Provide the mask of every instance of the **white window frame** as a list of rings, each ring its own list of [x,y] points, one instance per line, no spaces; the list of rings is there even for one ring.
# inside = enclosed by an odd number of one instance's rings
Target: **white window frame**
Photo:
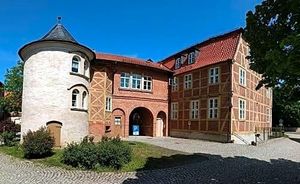
[[[120,78],[120,88],[125,88],[126,89],[130,88],[130,84],[131,86],[130,81],[131,78],[130,75],[131,77],[130,73],[122,72],[121,71]],[[122,81],[124,85],[123,87],[122,85]],[[128,84],[127,86],[125,85]],[[123,75],[125,76],[122,76]]]
[[[245,99],[239,98],[238,105],[239,116],[239,120],[245,120],[246,118],[246,111],[247,103],[246,105],[247,101]]]
[[[195,63],[196,59],[196,54],[194,51],[188,54],[188,64],[192,64]]]
[[[218,67],[212,67],[214,68],[210,68],[209,71],[209,84],[218,84],[220,80],[220,68]]]
[[[272,112],[270,108],[266,108],[266,118],[267,116],[266,122],[270,123],[271,122]]]
[[[150,91],[152,91],[152,77],[148,76],[143,76],[142,79],[143,86],[143,90]]]
[[[271,88],[266,88],[266,96],[267,98],[271,98]]]
[[[177,58],[176,57],[175,64],[175,69],[179,69],[181,66],[181,57]]]
[[[87,100],[88,96],[87,98],[87,93],[85,90],[82,94],[82,107],[83,109],[87,109]]]
[[[190,119],[198,119],[199,117],[199,100],[192,100],[190,103]]]
[[[106,104],[105,102],[106,106],[105,104],[105,109],[107,112],[111,112],[112,110],[112,97],[111,96],[107,96],[106,99]]]
[[[239,70],[239,84],[243,86],[246,86],[246,70],[240,67]]]
[[[176,77],[174,77],[172,81],[172,91],[178,91],[178,78]]]
[[[141,90],[142,88],[142,75],[138,74],[135,74],[135,73],[131,75],[131,81],[130,79],[131,83],[131,87],[132,89]],[[135,87],[132,86],[136,85],[135,86]]]
[[[71,71],[74,73],[80,73],[80,65],[81,59],[77,56],[73,56],[72,60]],[[77,66],[78,67],[73,67],[74,65],[75,63]],[[78,71],[73,71],[73,69],[77,70]]]
[[[219,113],[219,98],[215,97],[217,98],[209,98],[208,101],[208,119],[216,119],[220,116],[218,115]]]
[[[78,108],[79,106],[79,99],[80,93],[78,89],[74,89],[73,91],[72,89],[72,102],[71,106],[74,108]],[[75,100],[74,98],[75,96]]]
[[[177,120],[178,118],[178,102],[172,102],[171,105],[171,119],[173,120]]]
[[[184,89],[191,89],[192,87],[192,74],[188,74],[184,75]]]
[[[121,125],[122,120],[121,116],[115,116],[114,119],[114,124],[117,125]]]

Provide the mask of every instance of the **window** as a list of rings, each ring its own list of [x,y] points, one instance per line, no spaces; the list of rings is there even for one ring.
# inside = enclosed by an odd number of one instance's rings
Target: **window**
[[[188,59],[188,64],[191,64],[195,63],[196,56],[195,58],[196,55],[195,52],[191,52],[190,54],[189,52]]]
[[[176,120],[178,117],[178,103],[177,102],[173,102],[172,104],[171,102],[171,118],[172,120]]]
[[[219,82],[219,68],[217,67],[213,68],[210,68],[209,73],[209,83],[211,84],[215,84]]]
[[[82,107],[83,109],[87,109],[87,93],[84,91],[82,95]]]
[[[72,107],[78,107],[79,99],[79,91],[76,89],[75,88],[72,92]]]
[[[210,98],[209,101],[209,105],[208,103],[209,107],[208,116],[211,120],[212,119],[218,118],[218,98]]]
[[[142,76],[138,74],[132,74],[131,79],[132,77],[131,84],[131,88],[134,89],[141,89]]]
[[[239,119],[244,120],[245,120],[246,116],[246,101],[243,99],[239,99]]]
[[[244,69],[240,68],[239,69],[239,84],[243,86],[246,86],[246,71]]]
[[[72,72],[77,73],[79,72],[79,66],[80,58],[76,56],[74,56],[72,60]]]
[[[122,72],[121,75],[120,87],[123,88],[129,88],[130,79],[130,75],[131,74],[127,73]]]
[[[87,76],[88,76],[88,70],[89,66],[88,68],[88,62],[86,60],[84,63],[84,75]]]
[[[178,81],[177,77],[174,77],[172,83],[172,91],[177,91],[178,89]]]
[[[176,69],[180,68],[181,64],[181,58],[177,58],[175,61],[175,69]]]
[[[188,74],[184,76],[184,87],[185,89],[189,89],[192,88],[192,74]]]
[[[271,122],[271,116],[272,114],[270,108],[267,108],[266,111],[266,120],[268,123]]]
[[[191,119],[198,119],[199,115],[199,101],[197,100],[193,100],[192,102],[191,100],[190,107],[191,111],[190,116]]]
[[[271,88],[267,88],[266,91],[266,96],[267,98],[271,98]]]
[[[144,76],[143,79],[143,89],[146,90],[151,91],[152,89],[152,78],[148,76]]]
[[[112,110],[112,98],[110,97],[106,97],[106,106],[105,107],[106,111],[107,111],[111,112]]]
[[[121,117],[115,117],[114,119],[115,125],[121,125]]]

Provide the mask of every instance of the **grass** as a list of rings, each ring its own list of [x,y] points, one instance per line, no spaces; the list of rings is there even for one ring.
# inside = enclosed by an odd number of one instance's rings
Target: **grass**
[[[207,158],[197,154],[191,155],[186,153],[168,149],[148,144],[137,142],[128,142],[130,146],[131,146],[133,150],[133,154],[132,161],[122,167],[120,171],[124,172],[135,171],[147,170],[167,168],[185,165],[206,160]],[[63,154],[63,150],[59,149],[55,149],[53,155],[49,157],[41,159],[32,159],[30,160],[36,163],[41,163],[48,166],[54,166],[61,167],[67,169],[75,169],[70,166],[63,164],[61,160]],[[22,149],[18,146],[9,147],[5,146],[0,146],[0,152],[19,158],[23,159],[23,153]],[[99,167],[94,170],[98,172],[103,172],[116,171],[115,169]]]

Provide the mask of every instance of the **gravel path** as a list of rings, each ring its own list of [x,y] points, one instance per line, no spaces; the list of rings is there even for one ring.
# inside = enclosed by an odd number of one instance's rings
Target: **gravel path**
[[[130,137],[129,140],[136,140],[178,150],[201,155],[210,158],[205,161],[181,167],[159,170],[122,173],[100,173],[70,170],[66,170],[54,167],[47,167],[24,161],[0,154],[0,183],[10,184],[11,183],[53,183],[57,184],[62,183],[66,184],[71,183],[83,183],[87,184],[94,183],[273,183],[300,183],[300,144],[294,141],[284,138],[270,141],[257,147],[231,144],[225,144],[195,140],[168,138],[154,138],[150,139],[147,137]]]

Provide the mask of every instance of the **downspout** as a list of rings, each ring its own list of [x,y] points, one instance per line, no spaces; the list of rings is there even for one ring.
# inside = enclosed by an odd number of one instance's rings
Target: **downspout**
[[[233,78],[232,73],[232,66],[234,61],[232,60],[228,61],[228,62],[230,82],[229,87],[228,99],[229,105],[228,109],[229,117],[228,127],[227,136],[227,142],[231,142],[231,136],[232,132],[231,127],[232,121],[231,117],[232,111],[232,98],[233,94],[232,85]]]

